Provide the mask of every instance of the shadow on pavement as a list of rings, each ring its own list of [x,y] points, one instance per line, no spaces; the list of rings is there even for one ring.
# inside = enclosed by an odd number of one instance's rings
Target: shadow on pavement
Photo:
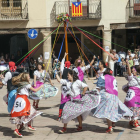
[[[2,126],[0,126],[0,132],[3,132],[3,135],[6,136],[11,136],[13,138],[19,138],[15,135],[14,134],[14,130],[13,130],[10,128]],[[30,136],[34,134],[30,132],[27,132],[25,129],[25,131],[23,131],[20,133],[24,136]]]
[[[43,113],[40,115],[43,117],[47,117],[52,119],[57,120],[58,116],[58,115],[49,114]]]
[[[10,114],[2,113],[0,113],[0,117],[10,117]]]

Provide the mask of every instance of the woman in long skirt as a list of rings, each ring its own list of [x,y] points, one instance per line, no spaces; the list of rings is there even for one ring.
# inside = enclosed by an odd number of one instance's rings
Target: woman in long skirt
[[[82,129],[82,121],[86,119],[90,112],[93,108],[97,107],[100,101],[100,97],[99,95],[89,94],[85,94],[88,87],[87,84],[86,84],[79,80],[79,77],[78,77],[76,72],[71,70],[68,73],[68,80],[60,79],[60,78],[56,72],[56,77],[58,81],[59,82],[63,85],[67,85],[65,86],[71,91],[68,93],[71,100],[66,102],[64,106],[63,107],[62,115],[61,118],[64,125],[63,129],[58,132],[62,133],[66,133],[67,123],[70,121],[74,119],[75,119],[76,122],[78,119],[79,124],[77,130],[77,131],[81,131]],[[81,89],[83,89],[82,93],[81,94]]]
[[[91,115],[94,117],[105,119],[107,120],[108,126],[108,130],[107,128],[106,133],[112,133],[113,131],[112,126],[113,128],[113,124],[111,124],[120,120],[126,117],[132,118],[130,117],[134,114],[129,110],[131,109],[128,108],[119,100],[118,95],[117,81],[116,80],[112,75],[113,71],[109,68],[108,67],[104,73],[104,76],[99,77],[98,82],[97,80],[97,85],[96,90],[97,88],[100,93],[101,97],[101,100],[99,106],[91,111]]]

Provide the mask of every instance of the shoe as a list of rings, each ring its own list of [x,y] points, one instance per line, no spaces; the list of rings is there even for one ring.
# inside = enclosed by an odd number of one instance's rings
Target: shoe
[[[106,130],[106,133],[108,133],[112,134],[113,132],[112,126],[110,127]]]
[[[112,127],[115,127],[115,122],[112,122]]]
[[[36,102],[34,100],[33,105],[34,108],[36,106]]]
[[[23,130],[24,130],[24,128],[23,123],[19,126],[21,127],[17,130],[20,132]]]
[[[75,130],[78,131],[82,131],[82,127],[78,126],[79,127]]]
[[[18,129],[15,129],[14,134],[20,137],[24,137],[19,133]]]
[[[135,128],[139,128],[140,126],[138,125],[138,121],[137,120],[133,122],[133,125]]]
[[[66,128],[63,127],[63,129],[58,131],[61,133],[62,134],[66,132]]]
[[[58,116],[57,121],[61,121],[61,117],[59,117]]]
[[[28,124],[28,129],[32,131],[35,131],[36,129],[29,125]]]

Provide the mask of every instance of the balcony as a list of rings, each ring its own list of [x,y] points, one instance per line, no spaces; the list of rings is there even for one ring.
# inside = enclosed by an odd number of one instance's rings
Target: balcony
[[[129,17],[130,18],[135,18],[140,17],[140,0],[129,0],[126,8],[127,12],[127,14]]]
[[[27,20],[28,18],[28,4],[27,0],[0,0],[0,19],[1,21],[10,20]]]
[[[59,1],[55,2],[50,15],[51,19],[51,25],[56,21],[56,17],[60,14],[62,13],[66,13],[67,12],[70,16],[72,19],[73,20],[78,20],[93,19],[101,19],[101,0],[90,0],[80,1],[82,2],[83,16],[79,17],[72,17],[72,8],[70,0],[66,1]]]

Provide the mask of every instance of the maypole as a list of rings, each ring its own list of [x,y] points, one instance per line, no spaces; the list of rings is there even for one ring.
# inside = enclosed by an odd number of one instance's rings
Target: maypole
[[[67,26],[66,28],[67,25],[65,20],[64,23],[64,27],[65,39],[65,52],[68,53],[68,45],[67,32]],[[69,61],[69,58],[67,54],[66,59],[66,61]]]
[[[68,44],[67,31],[67,22],[71,21],[71,19],[69,15],[67,14],[69,13],[61,13],[61,14],[57,16],[57,19],[58,23],[63,22],[64,23],[64,27],[65,41],[65,52],[68,53]],[[68,54],[66,57],[66,61],[70,60],[69,59]]]

